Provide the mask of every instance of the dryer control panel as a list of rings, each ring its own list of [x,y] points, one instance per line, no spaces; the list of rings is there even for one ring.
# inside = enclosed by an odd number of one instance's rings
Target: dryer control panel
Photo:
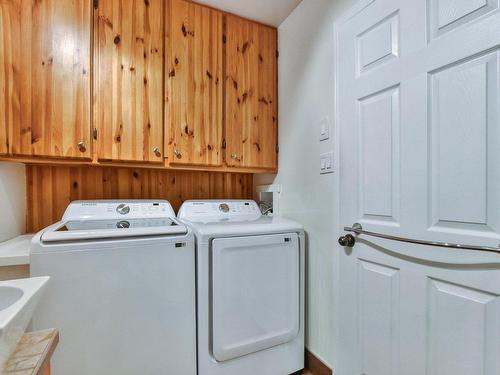
[[[198,201],[188,201],[184,202],[179,212],[178,217],[181,219],[192,221],[206,220],[207,218],[223,220],[233,219],[236,220],[250,220],[259,218],[261,214],[260,210],[256,202],[252,200],[202,200]]]
[[[175,218],[175,213],[169,202],[165,200],[97,200],[95,201],[74,201],[68,206],[63,216],[63,220],[91,220],[96,219],[100,220],[115,219],[126,219],[169,218]]]

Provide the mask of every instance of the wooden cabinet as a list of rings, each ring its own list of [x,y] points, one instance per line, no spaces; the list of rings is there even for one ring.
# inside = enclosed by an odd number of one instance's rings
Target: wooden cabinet
[[[163,86],[164,2],[160,0],[134,1],[126,0],[99,0],[96,44],[94,48],[96,55],[95,85],[96,95],[95,121],[97,129],[98,148],[98,159],[103,160],[138,162],[163,162]]]
[[[8,153],[13,155],[76,158],[91,158],[90,134],[90,61],[92,1],[88,0],[71,1],[63,0],[0,0],[0,153]]]
[[[57,158],[56,162],[104,164],[144,164],[156,167],[254,172],[267,172],[277,169],[277,30],[188,0],[0,0],[0,158],[29,162],[50,162],[51,158]]]
[[[182,0],[169,0],[166,9],[166,90],[166,149],[170,164],[184,164],[218,166],[222,164],[223,96],[223,14],[219,11]]]
[[[227,144],[226,157],[226,163],[230,166],[253,168],[276,168],[277,160],[277,35],[276,29],[252,22],[229,14],[227,18],[226,41],[226,97],[226,140]]]

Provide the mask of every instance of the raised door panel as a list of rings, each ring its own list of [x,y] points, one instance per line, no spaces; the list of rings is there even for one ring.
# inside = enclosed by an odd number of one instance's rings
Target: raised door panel
[[[98,39],[96,50],[97,57],[96,86],[97,111],[96,116],[99,144],[98,159],[105,160],[143,162],[163,162],[163,41],[164,37],[163,24],[163,1],[159,0],[140,1],[110,0],[100,0],[99,4],[97,29]]]
[[[499,347],[500,327],[498,323],[498,318],[500,311],[500,301],[497,288],[494,293],[481,289],[476,285],[472,287],[437,279],[427,278],[427,314],[428,340],[427,354],[429,375],[451,374],[456,375],[477,374],[486,375],[498,373],[500,362],[497,357]],[[498,270],[489,270],[491,276],[498,276]],[[487,282],[483,282],[483,287],[487,286]]]
[[[226,78],[226,140],[227,144],[226,161],[229,166],[265,168],[275,168],[277,161],[276,145],[277,137],[277,30],[272,28],[233,16],[227,15]]]
[[[0,153],[47,157],[90,158],[90,59],[92,2],[88,0],[73,1],[55,0],[36,1],[0,0]]]
[[[165,149],[171,164],[208,165],[215,166],[221,165],[222,161],[223,70],[223,15],[219,11],[182,0],[172,0],[167,2],[166,17],[167,22],[166,33],[166,142]]]

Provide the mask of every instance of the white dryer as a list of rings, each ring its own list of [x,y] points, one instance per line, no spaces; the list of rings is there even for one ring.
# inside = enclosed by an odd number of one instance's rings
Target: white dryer
[[[184,202],[177,217],[192,228],[196,235],[197,263],[198,375],[286,375],[302,369],[304,364],[304,238],[303,227],[299,224],[282,218],[262,216],[256,202],[249,200],[207,200]]]
[[[54,355],[52,371],[53,375],[169,375],[173,374],[196,375],[195,263],[194,238],[186,226],[178,222],[171,206],[167,201],[77,201],[69,205],[61,221],[41,231],[33,238],[30,267],[32,276],[47,275],[51,277],[46,293],[34,315],[33,326],[35,330],[54,327],[60,330],[60,343]]]

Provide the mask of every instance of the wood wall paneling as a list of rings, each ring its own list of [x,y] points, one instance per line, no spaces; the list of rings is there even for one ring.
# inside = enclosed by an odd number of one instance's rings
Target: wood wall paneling
[[[82,199],[168,199],[177,211],[181,204],[185,199],[234,198],[252,198],[252,190],[253,176],[249,174],[188,171],[177,171],[157,169],[86,166],[58,166],[28,165],[26,170],[27,178],[27,232],[35,232],[61,219],[64,210],[71,201]]]
[[[99,159],[138,162],[163,162],[163,87],[164,31],[163,27],[164,13],[164,2],[160,0],[100,0],[97,21],[98,44],[95,48],[96,52],[96,117],[99,148],[98,155]]]
[[[0,153],[7,152],[14,155],[75,158],[90,158],[91,153],[90,134],[90,71],[91,15],[92,9],[91,0],[68,1],[64,0],[0,0]],[[78,148],[79,142],[85,142],[85,148]]]
[[[206,165],[217,166],[222,164],[222,131],[223,85],[223,14],[219,11],[182,0],[168,0],[166,8],[166,117],[166,147],[170,164]]]
[[[227,41],[226,54],[226,138],[227,145],[226,156],[226,163],[231,166],[265,168],[276,168],[277,160],[276,146],[277,140],[277,30],[272,28],[231,15],[227,15],[226,37]]]

